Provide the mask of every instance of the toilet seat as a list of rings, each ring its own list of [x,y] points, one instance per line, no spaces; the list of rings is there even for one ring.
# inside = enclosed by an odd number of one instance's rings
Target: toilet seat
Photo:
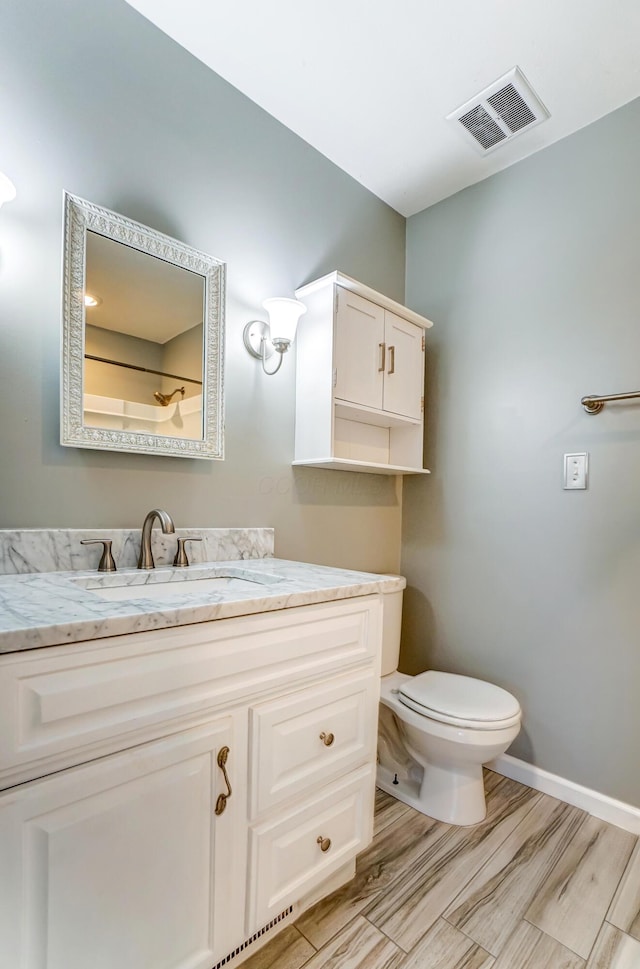
[[[427,671],[404,681],[400,687],[398,697],[403,704],[423,716],[443,723],[480,730],[497,730],[520,723],[521,711],[518,702],[510,693],[490,683],[470,677],[436,671]]]

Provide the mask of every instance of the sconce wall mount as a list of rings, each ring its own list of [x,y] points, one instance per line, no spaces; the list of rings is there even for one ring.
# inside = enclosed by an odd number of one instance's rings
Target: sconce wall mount
[[[274,354],[275,348],[269,338],[270,334],[270,328],[267,322],[260,320],[254,320],[247,323],[243,332],[243,339],[246,350],[252,355],[258,359],[269,358]]]

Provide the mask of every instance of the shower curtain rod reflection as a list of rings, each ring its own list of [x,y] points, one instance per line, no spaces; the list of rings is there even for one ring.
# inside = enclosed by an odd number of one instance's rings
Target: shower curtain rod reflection
[[[85,354],[85,359],[141,372],[157,375],[202,386],[202,381],[175,374],[142,367],[105,358],[89,354]]]

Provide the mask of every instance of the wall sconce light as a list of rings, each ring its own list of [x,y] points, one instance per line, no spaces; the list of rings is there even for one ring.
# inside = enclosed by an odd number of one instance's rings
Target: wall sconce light
[[[16,196],[16,191],[15,187],[9,178],[0,171],[0,208],[4,202],[12,201]]]
[[[269,323],[255,319],[246,324],[243,333],[244,344],[248,352],[261,361],[264,372],[269,375],[276,374],[282,364],[283,357],[293,342],[299,318],[306,312],[306,307],[298,300],[286,298],[272,298],[265,300],[262,304],[269,314]],[[275,351],[280,355],[277,366],[272,370],[267,370],[265,364]]]

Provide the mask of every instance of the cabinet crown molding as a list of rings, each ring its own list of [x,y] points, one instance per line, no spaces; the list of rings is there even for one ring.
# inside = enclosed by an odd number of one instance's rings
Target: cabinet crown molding
[[[295,290],[296,298],[302,300],[306,297],[327,286],[337,285],[361,296],[425,329],[429,329],[434,325],[432,321],[392,299],[360,282],[336,270]]]

